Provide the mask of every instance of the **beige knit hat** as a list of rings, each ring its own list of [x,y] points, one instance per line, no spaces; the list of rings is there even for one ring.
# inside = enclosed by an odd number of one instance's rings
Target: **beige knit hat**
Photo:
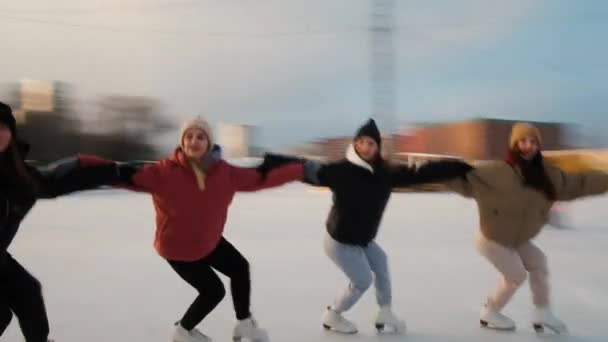
[[[537,127],[528,123],[519,122],[513,125],[510,138],[509,147],[513,150],[517,145],[518,141],[526,137],[530,137],[536,139],[539,145],[542,145],[542,141],[540,132]]]
[[[207,136],[209,143],[209,149],[214,145],[213,137],[213,133],[210,126],[206,120],[200,116],[197,116],[191,119],[190,119],[183,124],[181,129],[180,138],[180,145],[183,149],[183,139],[185,134],[187,130],[193,128],[197,128],[203,131]]]

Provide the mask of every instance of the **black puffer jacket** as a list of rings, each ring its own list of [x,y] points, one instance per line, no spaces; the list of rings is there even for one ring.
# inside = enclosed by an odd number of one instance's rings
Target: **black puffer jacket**
[[[305,183],[329,187],[333,194],[333,203],[326,222],[327,231],[334,239],[342,243],[365,246],[375,239],[385,209],[391,194],[394,188],[424,183],[440,182],[463,176],[473,169],[469,164],[459,161],[442,161],[430,162],[416,168],[405,166],[389,166],[381,159],[374,165],[369,164],[359,157],[351,145],[347,152],[346,158],[340,161],[325,164],[318,162],[285,156],[267,154],[260,168],[264,171],[290,161],[299,160],[304,163],[305,177]]]
[[[115,164],[96,166],[81,166],[79,157],[71,157],[46,166],[37,168],[26,163],[26,169],[38,184],[39,188],[36,194],[32,195],[27,194],[11,180],[0,177],[0,267],[3,262],[8,248],[13,240],[19,228],[21,222],[39,198],[52,198],[80,190],[85,190],[112,183],[122,180],[126,175],[121,176],[120,168]],[[26,151],[22,151],[22,156],[25,156]]]

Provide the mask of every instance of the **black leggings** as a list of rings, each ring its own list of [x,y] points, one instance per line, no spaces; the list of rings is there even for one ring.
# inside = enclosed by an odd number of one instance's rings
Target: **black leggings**
[[[49,334],[49,325],[40,282],[7,253],[5,256],[5,262],[0,272],[0,336],[2,335],[11,322],[13,313],[17,318],[26,342],[46,342]]]
[[[250,275],[248,262],[232,244],[222,238],[217,247],[209,255],[202,259],[193,262],[175,261],[168,260],[171,267],[187,282],[197,290],[199,294],[181,319],[180,323],[185,329],[190,330],[200,323],[221,301],[226,293],[223,283],[213,269],[218,271],[230,278],[231,294],[237,319],[242,320],[250,317]]]

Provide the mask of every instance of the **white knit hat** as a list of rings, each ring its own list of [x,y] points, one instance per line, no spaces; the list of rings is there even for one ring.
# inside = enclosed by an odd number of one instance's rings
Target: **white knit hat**
[[[193,128],[197,128],[203,131],[207,136],[209,143],[209,148],[214,145],[213,137],[213,133],[210,126],[206,120],[200,116],[197,116],[193,118],[186,121],[182,126],[180,136],[180,146],[184,147],[183,146],[183,139],[185,134],[187,130]]]

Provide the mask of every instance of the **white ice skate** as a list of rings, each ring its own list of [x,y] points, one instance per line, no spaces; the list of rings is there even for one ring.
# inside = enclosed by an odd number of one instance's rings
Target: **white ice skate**
[[[212,342],[212,339],[199,331],[199,330],[195,328],[189,331],[184,328],[179,323],[175,325],[175,330],[173,334],[173,342]]]
[[[568,334],[568,330],[566,325],[553,314],[549,308],[536,308],[534,312],[533,321],[533,326],[536,332],[540,333],[544,332],[544,328],[548,328],[557,334]]]
[[[514,321],[508,317],[495,310],[490,308],[488,305],[484,305],[481,311],[480,319],[480,323],[482,327],[499,330],[504,330],[508,331],[517,329]]]
[[[346,334],[354,334],[358,332],[357,328],[354,323],[350,322],[345,318],[338,312],[328,307],[325,311],[322,318],[322,324],[325,329],[336,332]]]
[[[259,327],[256,321],[253,317],[251,317],[244,320],[239,320],[233,331],[233,341],[239,342],[243,339],[249,340],[251,342],[269,342],[269,337],[267,331]]]
[[[395,316],[390,307],[386,306],[380,308],[375,320],[375,326],[378,332],[383,333],[406,334],[406,325],[405,321],[400,319]]]

